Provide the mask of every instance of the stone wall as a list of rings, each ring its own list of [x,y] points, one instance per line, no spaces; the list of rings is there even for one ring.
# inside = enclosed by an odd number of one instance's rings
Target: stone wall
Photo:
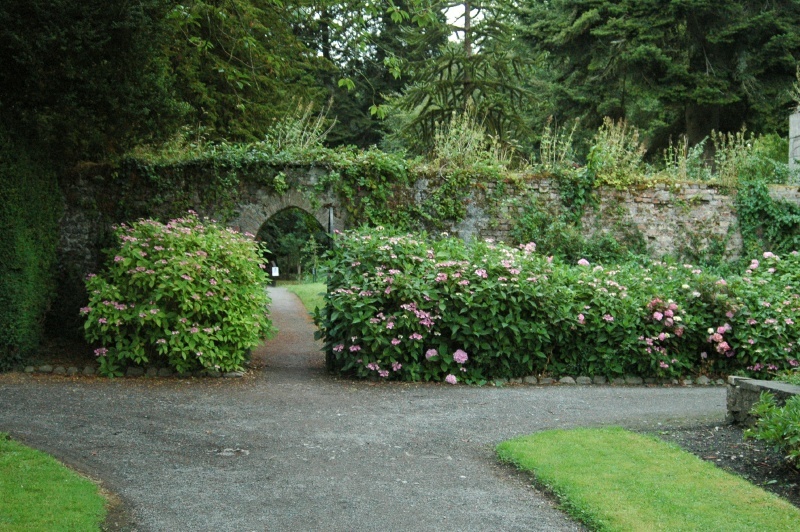
[[[759,400],[762,393],[767,391],[775,396],[776,402],[779,406],[785,405],[786,400],[795,395],[800,395],[800,386],[793,385],[785,382],[759,380],[729,375],[727,391],[727,422],[751,427],[755,422],[755,418],[749,412]]]
[[[714,243],[724,245],[729,258],[737,258],[742,248],[742,238],[737,226],[734,196],[710,185],[698,183],[662,184],[622,191],[607,187],[598,191],[599,200],[596,206],[587,208],[582,221],[587,236],[597,231],[610,231],[613,225],[621,222],[639,230],[645,238],[650,252],[656,257],[675,253],[685,246],[704,247]],[[523,209],[514,202],[515,195],[497,196],[497,184],[489,184],[485,189],[474,192],[467,207],[467,218],[452,225],[452,233],[468,240],[475,238],[506,241],[515,222]],[[529,178],[526,189],[543,205],[557,205],[561,202],[556,182],[547,178]],[[770,195],[775,199],[800,204],[800,186],[770,186]]]

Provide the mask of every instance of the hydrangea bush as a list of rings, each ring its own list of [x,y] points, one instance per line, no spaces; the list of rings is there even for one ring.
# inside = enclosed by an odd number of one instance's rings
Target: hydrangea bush
[[[86,284],[90,303],[80,311],[85,317],[85,337],[95,345],[102,375],[119,375],[124,365],[165,365],[181,373],[197,370],[233,371],[241,369],[251,349],[274,332],[266,310],[270,301],[266,292],[267,280],[259,249],[252,239],[212,223],[202,223],[194,213],[164,224],[151,220],[142,220],[131,225],[122,225],[114,230],[119,246],[112,252],[106,272],[88,277]]]
[[[769,253],[740,278],[727,280],[689,264],[670,264],[652,261],[610,267],[590,264],[585,258],[571,265],[537,254],[533,243],[514,248],[486,241],[467,245],[457,238],[402,235],[385,230],[362,230],[338,235],[329,257],[331,274],[326,308],[319,310],[316,317],[330,369],[363,377],[476,383],[535,374],[605,376],[611,378],[628,374],[659,378],[701,374],[722,375],[736,371],[756,374],[797,365],[793,352],[798,336],[795,278],[800,272],[797,254],[781,259]]]

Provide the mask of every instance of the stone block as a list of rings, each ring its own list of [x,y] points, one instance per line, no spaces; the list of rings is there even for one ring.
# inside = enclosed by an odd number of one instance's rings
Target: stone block
[[[528,376],[523,379],[523,382],[526,384],[533,385],[538,384],[538,379],[534,376]]]
[[[575,379],[576,384],[581,385],[588,385],[592,384],[592,380],[590,377],[586,376],[580,376]]]
[[[569,376],[565,376],[558,380],[560,384],[571,385],[575,385],[576,383],[575,379]]]
[[[144,368],[135,366],[131,366],[127,368],[126,375],[128,377],[140,377],[144,375]]]
[[[594,376],[592,380],[593,384],[598,385],[604,385],[608,382],[607,381],[606,377],[602,376]]]

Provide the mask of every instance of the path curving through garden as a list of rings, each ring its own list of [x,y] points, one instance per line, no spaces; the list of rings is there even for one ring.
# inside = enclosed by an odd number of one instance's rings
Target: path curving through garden
[[[498,464],[492,449],[501,440],[549,428],[616,424],[636,428],[657,428],[659,423],[722,422],[725,414],[725,388],[671,388],[568,386],[483,388],[437,384],[372,383],[333,378],[324,372],[319,345],[313,341],[313,325],[294,296],[282,289],[272,289],[273,315],[281,333],[253,355],[265,367],[240,379],[115,379],[14,374],[0,376],[0,429],[96,478],[122,498],[131,519],[126,529],[146,531],[181,530],[438,530],[580,530],[511,468]]]

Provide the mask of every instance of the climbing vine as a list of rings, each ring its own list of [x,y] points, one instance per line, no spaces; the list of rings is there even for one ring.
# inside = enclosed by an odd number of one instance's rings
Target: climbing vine
[[[766,250],[777,254],[781,254],[800,249],[800,206],[784,201],[775,200],[771,197],[766,182],[759,180],[740,182],[736,198],[736,205],[739,225],[742,236],[745,255],[753,255],[759,251]]]

